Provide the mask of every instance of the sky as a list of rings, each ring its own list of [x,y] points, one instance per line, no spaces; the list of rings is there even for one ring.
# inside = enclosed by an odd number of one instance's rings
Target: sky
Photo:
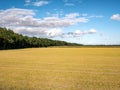
[[[34,36],[36,37],[53,39],[54,40],[60,40],[74,43],[78,43],[88,45],[95,45],[102,44],[106,45],[111,44],[109,45],[116,44],[120,44],[120,0],[0,0],[0,27],[4,27],[12,29],[14,32],[32,37]]]

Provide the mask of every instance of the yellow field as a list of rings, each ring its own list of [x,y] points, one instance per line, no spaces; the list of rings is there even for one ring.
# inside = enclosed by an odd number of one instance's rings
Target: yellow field
[[[31,48],[33,49],[28,49],[8,50],[4,50],[0,51],[0,90],[120,90],[120,48]]]

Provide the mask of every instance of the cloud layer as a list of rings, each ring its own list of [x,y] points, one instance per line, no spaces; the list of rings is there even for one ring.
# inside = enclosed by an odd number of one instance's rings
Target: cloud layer
[[[50,37],[56,37],[58,36],[63,37],[67,35],[68,35],[72,36],[70,35],[77,36],[83,34],[97,33],[96,32],[96,30],[92,30],[85,32],[80,32],[80,31],[69,33],[65,33],[63,32],[63,28],[66,27],[78,24],[79,23],[87,23],[89,20],[88,19],[84,17],[80,17],[79,13],[73,13],[67,14],[62,17],[55,16],[40,18],[35,18],[36,13],[35,12],[34,10],[25,9],[13,8],[12,8],[10,9],[0,11],[0,26],[10,28],[14,30],[15,32],[20,33],[25,35],[41,37],[49,38]],[[27,0],[27,2],[30,2],[30,0]]]

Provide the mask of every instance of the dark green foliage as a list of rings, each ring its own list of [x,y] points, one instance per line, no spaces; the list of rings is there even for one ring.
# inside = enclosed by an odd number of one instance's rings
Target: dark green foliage
[[[37,47],[41,47],[56,46],[73,46],[76,45],[74,46],[79,45],[81,44],[69,43],[68,43],[64,41],[53,40],[45,38],[41,38],[31,37],[25,36],[15,33],[11,30],[10,29],[2,28],[0,26],[0,49],[10,49],[25,48]]]

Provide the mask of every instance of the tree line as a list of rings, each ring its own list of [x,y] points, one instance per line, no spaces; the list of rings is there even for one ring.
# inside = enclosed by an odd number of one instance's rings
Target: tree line
[[[22,34],[18,34],[14,32],[13,31],[13,30],[8,29],[0,27],[0,49],[11,49],[26,48],[38,47],[42,47],[57,46],[79,46],[82,44],[70,43],[63,41],[53,40],[45,38],[30,37],[21,35]]]

